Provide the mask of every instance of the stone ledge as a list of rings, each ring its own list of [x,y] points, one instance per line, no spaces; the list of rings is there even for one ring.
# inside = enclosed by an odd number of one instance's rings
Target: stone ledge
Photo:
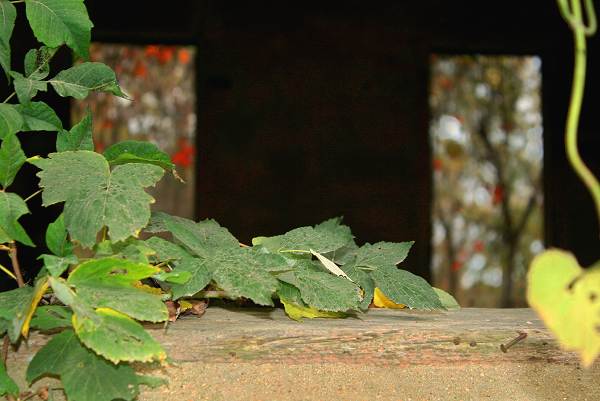
[[[169,326],[167,333],[161,326],[150,326],[150,332],[165,346],[174,364],[158,371],[170,377],[170,387],[144,392],[140,400],[319,400],[330,399],[353,400],[379,399],[402,400],[506,400],[596,400],[600,399],[600,365],[587,370],[581,369],[574,353],[562,351],[534,313],[528,309],[465,309],[447,312],[429,312],[374,310],[345,319],[308,319],[300,323],[288,319],[281,309],[210,307],[202,318],[184,318]],[[28,348],[10,356],[9,369],[22,372],[26,361],[45,341],[45,336],[33,335]],[[499,346],[517,335],[517,331],[528,332],[528,337],[503,354]]]

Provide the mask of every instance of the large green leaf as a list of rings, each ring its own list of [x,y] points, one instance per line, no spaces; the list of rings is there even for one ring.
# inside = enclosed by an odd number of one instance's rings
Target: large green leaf
[[[191,296],[205,288],[210,282],[213,276],[210,266],[205,259],[190,257],[186,257],[174,263],[174,268],[173,272],[186,273],[190,275],[189,280],[182,284],[174,283],[170,284],[170,288],[172,293],[172,298],[176,300],[183,297]]]
[[[132,362],[137,361],[142,362],[163,361],[166,357],[166,353],[158,342],[138,323],[126,315],[109,308],[98,308],[95,312],[95,318],[80,317],[76,312],[73,319],[73,325],[80,340],[88,347],[92,349],[97,353],[115,364],[124,361]]]
[[[199,256],[206,257],[213,253],[215,249],[230,248],[239,248],[239,242],[226,228],[222,227],[214,220],[208,219],[197,223],[191,220],[159,212],[152,215],[152,220],[160,220],[165,229],[173,234],[173,237]]]
[[[15,90],[20,103],[25,104],[30,103],[31,99],[35,97],[39,91],[47,91],[47,82],[38,80],[24,77],[23,75],[15,71],[11,71],[10,74],[14,79],[13,81]]]
[[[43,331],[48,331],[63,328],[68,328],[72,326],[71,322],[73,313],[69,307],[56,305],[45,305],[37,308],[31,322],[31,327]]]
[[[65,224],[73,240],[79,241],[85,248],[95,245],[97,233],[104,227],[108,227],[110,238],[114,241],[121,241],[132,235],[136,235],[147,224],[150,217],[150,205],[155,200],[143,190],[147,187],[153,185],[161,178],[163,171],[159,166],[140,164],[128,164],[117,166],[111,172],[107,162],[102,155],[89,151],[68,151],[50,154],[48,159],[36,159],[31,162],[43,170],[38,173],[43,191],[43,204],[46,206],[65,201],[64,214]]]
[[[0,140],[3,139],[7,135],[20,131],[23,125],[23,119],[20,113],[16,110],[15,106],[10,104],[0,103]]]
[[[105,150],[103,154],[111,166],[127,163],[145,163],[157,165],[170,172],[175,167],[168,154],[159,149],[155,144],[148,142],[131,140],[127,140],[112,145]]]
[[[90,91],[108,92],[121,97],[127,98],[119,86],[114,72],[111,68],[104,64],[95,62],[85,62],[62,71],[53,78],[48,81],[59,95],[65,97],[70,96],[80,100],[87,97]]]
[[[144,291],[136,287],[139,281],[160,272],[159,268],[147,264],[135,263],[124,259],[108,258],[87,261],[81,264],[71,273],[67,281],[68,284],[75,287],[78,298],[94,308],[110,308],[130,316],[138,320],[156,322],[165,321],[168,317],[168,312],[166,307],[159,296]]]
[[[213,279],[219,287],[226,291],[231,297],[245,297],[260,305],[273,305],[272,296],[278,288],[278,284],[277,279],[266,270],[258,267],[252,251],[246,248],[224,248],[213,253],[207,261],[209,270],[213,272]]]
[[[16,16],[16,9],[10,1],[6,0],[0,0],[0,64],[8,78],[8,74],[11,69],[11,55],[10,40],[13,32]]]
[[[16,134],[10,134],[5,136],[0,145],[0,185],[5,189],[12,184],[17,173],[25,162],[26,158]]]
[[[272,252],[294,250],[309,252],[311,249],[321,254],[334,251],[348,244],[353,239],[345,229],[331,229],[329,225],[325,225],[317,228],[309,227],[301,227],[290,231],[282,235],[266,238],[262,238],[259,244],[267,248]],[[258,242],[254,241],[255,245]]]
[[[0,191],[0,244],[9,242],[14,240],[29,246],[34,246],[32,241],[18,221],[19,218],[23,215],[29,213],[29,211],[26,204],[21,197],[14,193]]]
[[[69,401],[111,401],[115,399],[132,400],[136,398],[139,392],[136,374],[132,367],[126,364],[112,364],[82,345],[72,330],[66,330],[51,339],[41,350],[37,352],[27,369],[26,379],[30,383],[44,376],[59,376]]]
[[[392,242],[379,242],[375,244],[365,244],[357,250],[355,254],[356,258],[355,263],[357,266],[370,267],[374,268],[378,266],[387,265],[396,265],[402,262],[407,256],[414,242],[410,241],[411,242],[390,243]]]
[[[88,110],[82,120],[74,126],[70,131],[62,130],[57,134],[56,145],[57,152],[83,150],[94,151],[92,122],[92,115],[90,110]]]
[[[56,47],[65,44],[75,51],[79,56],[87,59],[89,56],[90,32],[93,25],[88,16],[86,8],[82,0],[26,0],[26,14],[34,34],[39,41],[50,47]]]
[[[45,103],[40,101],[41,102],[31,102],[27,104],[21,104],[16,106],[23,119],[23,125],[22,127],[23,131],[48,131],[53,132],[62,130],[62,123],[52,108]]]
[[[9,337],[13,343],[17,341],[21,333],[21,327],[32,299],[35,290],[31,286],[26,286],[9,291],[0,292],[0,318],[10,323],[6,325]]]
[[[5,368],[4,363],[0,363],[0,397],[8,395],[15,397],[17,397],[20,391],[18,385],[14,381],[8,374]],[[1,10],[1,2],[0,4],[0,12]]]
[[[362,288],[363,292],[363,299],[360,305],[361,310],[367,309],[372,302],[374,293],[375,285],[370,275],[366,272],[357,267],[355,263],[349,263],[342,266],[341,265],[341,269],[357,284]]]
[[[51,276],[57,277],[61,276],[69,267],[69,266],[74,265],[78,262],[78,258],[74,255],[68,255],[64,257],[55,256],[55,255],[42,254],[39,258],[43,260],[44,264],[44,267]]]
[[[67,237],[68,235],[64,221],[64,215],[62,212],[56,220],[48,225],[45,237],[46,244],[49,250],[55,255],[64,257],[72,253],[72,245]]]
[[[391,264],[385,264],[379,266],[370,273],[376,286],[389,298],[395,303],[405,305],[410,308],[425,309],[425,310],[438,309],[444,309],[438,296],[431,286],[421,277],[415,275],[405,270],[399,269],[395,266]]]
[[[328,273],[300,267],[293,273],[295,278],[286,282],[297,287],[300,291],[302,299],[306,304],[319,310],[326,311],[346,311],[350,309],[358,309],[359,305],[362,300],[360,288],[354,283],[347,279]]]

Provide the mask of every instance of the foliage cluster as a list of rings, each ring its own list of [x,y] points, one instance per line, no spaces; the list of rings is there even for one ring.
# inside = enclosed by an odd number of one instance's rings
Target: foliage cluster
[[[153,198],[144,191],[175,168],[168,156],[151,143],[128,141],[112,145],[101,154],[94,152],[91,114],[67,130],[49,105],[33,98],[50,86],[59,96],[81,99],[96,90],[127,98],[108,65],[85,61],[51,76],[50,61],[61,46],[67,45],[79,58],[87,59],[92,25],[82,0],[0,0],[0,63],[14,91],[0,106],[0,249],[11,255],[12,267],[0,266],[1,271],[18,282],[20,288],[0,293],[0,330],[6,352],[9,342],[17,346],[34,328],[54,335],[35,356],[26,370],[29,384],[45,376],[59,377],[68,400],[133,400],[138,394],[140,385],[158,386],[163,381],[136,373],[131,363],[164,363],[167,354],[139,322],[162,323],[170,318],[165,302],[216,296],[224,298],[247,299],[259,305],[274,305],[274,300],[280,300],[290,317],[338,317],[348,312],[365,310],[377,294],[391,304],[424,309],[442,309],[451,299],[433,289],[422,279],[396,267],[407,256],[412,242],[357,245],[348,227],[341,224],[341,219],[332,219],[312,227],[302,227],[278,236],[254,238],[252,246],[243,245],[213,219],[197,222],[161,213],[150,214]],[[63,212],[47,228],[45,242],[50,253],[40,256],[42,267],[31,286],[24,283],[17,258],[17,246],[36,246],[18,220],[29,212],[27,200],[8,190],[25,162],[37,166],[43,205],[63,204]],[[26,53],[23,73],[12,70],[10,42],[17,14],[15,3],[23,3],[29,25],[42,46]],[[34,131],[56,132],[56,152],[44,157],[35,155],[26,157],[18,137]],[[21,391],[1,363],[0,368],[0,396],[17,399]]]

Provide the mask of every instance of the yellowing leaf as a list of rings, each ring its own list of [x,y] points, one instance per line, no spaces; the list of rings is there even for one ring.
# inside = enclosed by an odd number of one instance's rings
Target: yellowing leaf
[[[381,308],[398,309],[403,309],[407,306],[403,304],[397,304],[385,296],[385,295],[379,288],[375,287],[374,291],[373,304],[377,307]]]
[[[530,305],[541,317],[564,349],[576,351],[580,356],[583,366],[589,367],[600,353],[600,268],[594,268],[584,271],[571,253],[560,250],[555,249],[546,251],[534,258],[529,269],[528,278],[527,298]]]
[[[34,288],[33,296],[26,313],[21,329],[21,334],[25,337],[27,337],[29,330],[31,320],[42,297],[45,293],[49,286],[47,278],[44,278],[39,280]]]
[[[185,300],[179,300],[178,303],[179,303],[180,311],[181,312],[191,309],[193,306],[194,305],[190,302]]]
[[[301,306],[294,303],[280,296],[280,301],[283,303],[286,314],[293,320],[300,321],[304,318],[343,318],[347,316],[344,312],[337,312],[321,311],[315,308],[308,306]]]

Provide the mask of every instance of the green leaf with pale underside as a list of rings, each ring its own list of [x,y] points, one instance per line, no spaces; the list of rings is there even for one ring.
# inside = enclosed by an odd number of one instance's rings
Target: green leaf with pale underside
[[[4,139],[5,136],[11,134],[16,133],[22,129],[23,123],[23,119],[21,115],[17,110],[14,105],[8,104],[0,103],[0,140]]]
[[[20,141],[15,134],[10,134],[5,136],[0,145],[0,184],[4,190],[5,189],[12,184],[16,175],[26,161],[26,157],[21,147]]]
[[[88,110],[82,120],[74,126],[72,127],[70,131],[64,130],[60,130],[57,136],[56,145],[57,152],[84,150],[94,151],[92,120],[92,115],[90,110]]]
[[[11,52],[10,41],[14,28],[16,16],[16,10],[13,4],[7,0],[0,0],[0,65],[5,72],[7,77],[11,68]]]
[[[85,62],[74,66],[59,73],[53,78],[48,81],[59,95],[65,97],[70,96],[80,100],[87,97],[90,91],[104,92],[108,92],[120,97],[127,98],[119,86],[114,72],[111,68],[104,64],[95,62]]]
[[[128,164],[117,166],[111,171],[107,161],[102,155],[89,151],[68,151],[50,154],[48,159],[35,159],[30,161],[42,170],[37,174],[40,179],[40,185],[43,189],[43,204],[47,206],[64,201],[64,221],[72,240],[79,241],[85,248],[95,245],[97,234],[104,226],[108,227],[110,238],[114,241],[121,241],[132,235],[136,235],[147,224],[150,217],[150,204],[154,202],[153,198],[145,192],[144,188],[154,185],[163,175],[162,169],[158,166],[142,164]]]
[[[391,264],[385,264],[379,266],[371,272],[371,276],[376,286],[390,299],[397,304],[403,304],[410,308],[414,308],[427,310],[438,309],[444,309],[438,296],[431,286],[421,277],[415,275],[405,270],[399,269],[395,266]]]
[[[322,254],[334,251],[344,246],[350,242],[352,238],[348,237],[347,232],[309,227],[301,227],[278,236],[262,238],[260,244],[272,252],[291,250],[298,250],[310,252],[310,249]]]
[[[387,242],[380,242],[373,244],[366,244],[355,251],[356,259],[354,263],[358,266],[369,267],[374,267],[384,265],[396,265],[402,262],[407,256],[414,243],[414,241],[397,243]]]
[[[47,84],[46,82],[28,78],[17,72],[11,70],[10,75],[14,78],[13,82],[16,93],[20,103],[22,104],[26,104],[30,103],[31,99],[37,95],[38,91],[47,91]]]
[[[260,305],[273,305],[272,296],[278,288],[278,283],[276,278],[264,269],[256,267],[252,251],[246,248],[226,248],[217,251],[207,259],[209,270],[213,272],[213,279],[217,284],[221,288],[233,297],[245,297]]]
[[[191,220],[175,216],[171,216],[165,213],[159,212],[152,215],[152,220],[160,220],[165,229],[173,234],[174,238],[199,256],[206,257],[213,253],[214,249],[229,248],[239,248],[239,241],[225,228],[220,226],[216,221],[209,219],[197,223]]]
[[[29,213],[27,206],[23,199],[16,194],[7,192],[0,191],[0,244],[9,242],[14,240],[29,246],[34,246],[32,241],[18,221],[19,218],[23,215]]]
[[[139,392],[137,384],[138,383],[134,369],[126,364],[116,365],[97,355],[92,351],[82,345],[72,330],[67,330],[53,337],[34,357],[27,369],[26,380],[30,383],[44,376],[59,376],[69,401],[111,401],[115,399],[132,400],[136,398]]]
[[[82,0],[26,0],[26,15],[34,34],[39,41],[50,47],[57,47],[65,43],[80,56],[87,59],[89,56],[90,32],[93,25],[89,18],[86,8]]]

